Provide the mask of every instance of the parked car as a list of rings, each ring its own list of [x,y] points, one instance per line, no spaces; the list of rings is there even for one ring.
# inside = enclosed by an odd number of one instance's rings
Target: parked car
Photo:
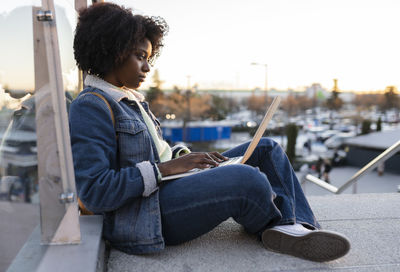
[[[318,135],[317,140],[321,142],[325,142],[325,141],[333,136],[339,134],[337,133],[341,133],[339,131],[335,130],[327,130],[323,132]]]
[[[342,148],[346,139],[350,138],[355,136],[355,133],[350,132],[346,133],[339,133],[331,137],[324,142],[325,146],[329,149],[337,149]]]

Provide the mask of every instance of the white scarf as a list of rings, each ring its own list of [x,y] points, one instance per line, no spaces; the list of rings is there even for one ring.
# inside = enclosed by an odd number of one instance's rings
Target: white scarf
[[[118,94],[119,97],[122,92],[129,100],[136,102],[139,108],[149,132],[150,132],[160,158],[161,162],[171,160],[172,156],[172,152],[170,147],[168,143],[159,137],[155,126],[153,121],[143,107],[140,102],[143,102],[145,98],[142,94],[134,90],[124,87],[120,88],[109,83],[103,80],[98,77],[91,75],[87,75],[85,79],[85,85],[94,87],[102,90],[111,96],[116,98],[115,94]]]

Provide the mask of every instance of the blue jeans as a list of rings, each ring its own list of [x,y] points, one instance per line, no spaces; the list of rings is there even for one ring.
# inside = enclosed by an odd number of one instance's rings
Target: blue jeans
[[[259,234],[267,228],[277,225],[300,223],[312,229],[320,227],[313,214],[291,165],[279,144],[268,138],[262,138],[246,165],[230,165],[209,170],[190,176],[169,182],[161,186],[159,195],[162,221],[162,229],[164,238],[167,245],[172,245],[182,243],[198,237],[208,232],[224,221],[231,217],[245,228],[248,233]],[[243,155],[249,143],[245,143],[223,153],[226,157],[231,157]]]

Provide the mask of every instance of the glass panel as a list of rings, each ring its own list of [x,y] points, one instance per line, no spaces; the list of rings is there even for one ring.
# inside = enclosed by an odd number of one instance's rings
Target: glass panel
[[[68,12],[73,6],[68,7],[69,2],[58,2],[64,6],[54,5],[53,0],[43,1],[43,11],[51,10],[56,24],[34,20],[35,60],[35,90],[37,130],[38,163],[39,167],[38,171],[40,192],[41,242],[47,244],[79,243],[80,237],[77,206],[74,177],[68,125],[68,118],[65,105],[71,103],[71,96],[66,92],[65,78],[73,78],[72,46],[72,30],[71,25],[66,18]],[[64,47],[58,47],[61,41]],[[61,61],[59,55],[63,56]],[[70,14],[74,15],[74,10]]]
[[[33,95],[34,89],[33,45],[32,26],[32,2],[38,1],[13,1],[12,5],[3,3],[0,9],[0,37],[6,37],[0,44],[0,137],[1,141],[0,152],[0,199],[7,201],[29,202],[38,203],[37,164],[34,101]]]
[[[5,271],[27,239],[33,230],[39,223],[38,162],[37,154],[38,150],[37,143],[35,113],[35,85],[34,46],[32,16],[32,6],[40,7],[42,4],[40,0],[16,0],[12,1],[3,1],[0,7],[0,35],[2,39],[0,46],[0,215],[2,222],[0,236],[0,252],[2,252],[2,262],[0,262],[0,271]],[[70,91],[76,91],[77,79],[77,73],[72,51],[73,30],[75,22],[74,0],[56,1],[56,17],[61,50],[61,59],[64,89]],[[47,191],[46,196],[62,206],[62,212],[57,208],[49,215],[53,218],[58,218],[62,219],[68,205],[59,204],[59,193],[64,191],[61,184],[57,188]],[[44,75],[39,87],[48,84],[48,78]],[[47,71],[47,66],[44,59],[42,71]],[[48,146],[57,146],[55,142],[49,142]],[[44,99],[52,104],[50,96]],[[56,229],[59,222],[53,222]],[[55,163],[48,166],[53,167]]]
[[[0,271],[5,271],[39,222],[37,159],[34,100],[34,75],[32,21],[32,4],[38,4],[40,1],[25,1],[16,0],[12,1],[2,1],[0,8],[0,35],[1,39],[0,46],[0,217],[2,222],[0,228],[0,250],[1,254]]]

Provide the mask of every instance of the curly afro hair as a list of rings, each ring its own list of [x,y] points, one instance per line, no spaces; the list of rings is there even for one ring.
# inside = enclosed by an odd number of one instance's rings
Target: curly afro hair
[[[74,39],[74,56],[78,67],[82,70],[90,74],[98,76],[102,78],[116,67],[125,61],[140,42],[147,38],[151,42],[152,48],[152,53],[149,59],[151,64],[159,56],[163,38],[168,33],[168,24],[160,17],[150,17],[139,15],[133,15],[130,9],[110,3],[98,3],[80,11]]]

